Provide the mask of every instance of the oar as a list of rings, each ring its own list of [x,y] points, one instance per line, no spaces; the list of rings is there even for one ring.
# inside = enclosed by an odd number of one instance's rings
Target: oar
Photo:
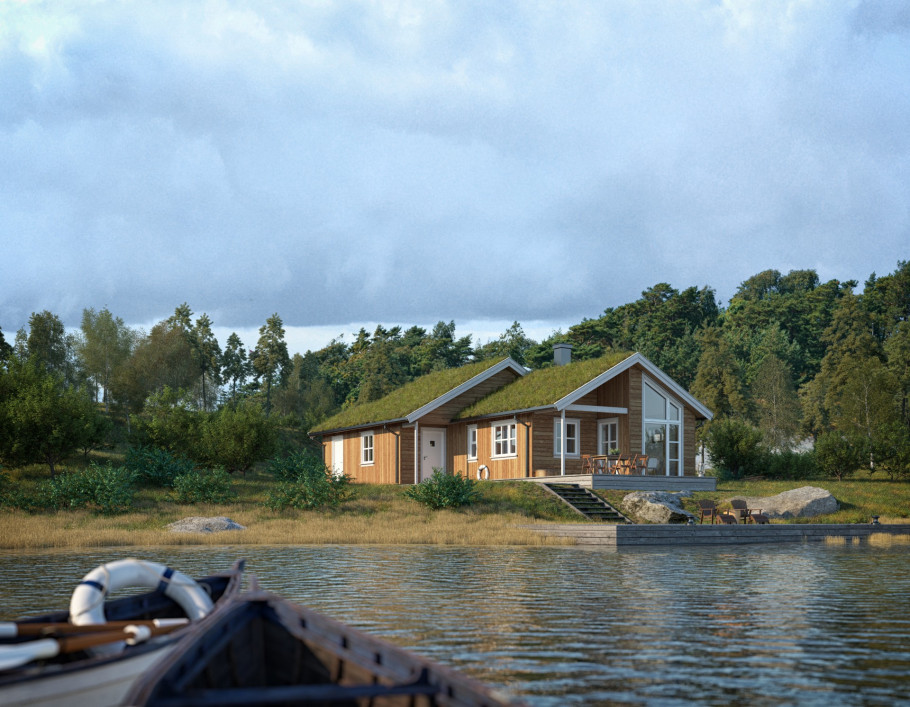
[[[8,646],[0,646],[0,671],[12,669],[35,660],[51,658],[61,654],[74,652],[123,640],[132,645],[145,641],[154,636],[168,633],[179,627],[174,625],[157,628],[135,625],[129,625],[120,630],[80,636],[72,636],[57,638],[46,638]]]
[[[0,622],[0,638],[13,638],[19,636],[45,636],[59,634],[69,634],[102,633],[125,628],[127,626],[146,626],[150,628],[160,628],[170,626],[179,627],[190,623],[188,618],[174,618],[170,619],[112,621],[101,624],[76,625],[71,623],[55,622]]]

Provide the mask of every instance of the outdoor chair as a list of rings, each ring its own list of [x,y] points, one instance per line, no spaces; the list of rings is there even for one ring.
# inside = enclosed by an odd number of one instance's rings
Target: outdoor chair
[[[594,467],[592,462],[591,455],[587,455],[583,454],[581,456],[582,474],[591,474],[595,472]]]
[[[721,524],[738,524],[738,521],[735,515],[732,512],[725,511],[718,513],[716,517]]]
[[[660,464],[660,460],[657,458],[649,458],[647,462],[646,475],[657,475],[659,471]]]
[[[732,513],[736,518],[738,523],[747,523],[750,519],[749,510],[746,501],[741,499],[734,499],[730,501]]]
[[[700,523],[703,523],[706,517],[710,518],[710,523],[714,525],[717,514],[717,510],[715,502],[712,500],[698,500],[697,503],[700,515]]]
[[[649,460],[649,455],[637,455],[634,462],[636,472],[644,476],[647,472]]]
[[[760,508],[758,511],[754,511],[749,514],[753,523],[760,524],[769,524],[770,520],[768,516],[764,514],[762,514]]]

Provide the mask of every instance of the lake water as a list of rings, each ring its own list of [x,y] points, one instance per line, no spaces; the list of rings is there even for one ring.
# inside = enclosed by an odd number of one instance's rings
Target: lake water
[[[910,704],[910,546],[881,547],[812,545],[595,551],[575,548],[451,548],[408,546],[347,546],[175,548],[79,553],[0,553],[0,619],[64,608],[79,578],[100,563],[130,555],[165,562],[189,574],[202,575],[228,567],[236,557],[246,557],[248,572],[258,575],[262,586],[458,669],[489,684],[506,689],[533,705],[598,704],[722,704],[877,705]]]

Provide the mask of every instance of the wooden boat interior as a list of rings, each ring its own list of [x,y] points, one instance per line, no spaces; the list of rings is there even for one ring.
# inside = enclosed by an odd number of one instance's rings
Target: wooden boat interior
[[[275,705],[296,704],[319,705],[501,705],[509,702],[470,679],[322,615],[265,592],[254,591],[239,598],[184,639],[175,651],[134,686],[130,703],[169,707],[196,705]]]

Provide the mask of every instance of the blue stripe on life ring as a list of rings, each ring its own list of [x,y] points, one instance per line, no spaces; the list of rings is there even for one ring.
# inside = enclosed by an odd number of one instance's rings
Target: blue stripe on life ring
[[[169,584],[168,580],[171,578],[174,573],[173,569],[168,566],[162,574],[161,580],[155,590],[164,594]]]
[[[86,580],[79,583],[81,584],[90,586],[101,592],[102,594],[105,593],[106,589],[104,585],[96,581],[90,580]]]

